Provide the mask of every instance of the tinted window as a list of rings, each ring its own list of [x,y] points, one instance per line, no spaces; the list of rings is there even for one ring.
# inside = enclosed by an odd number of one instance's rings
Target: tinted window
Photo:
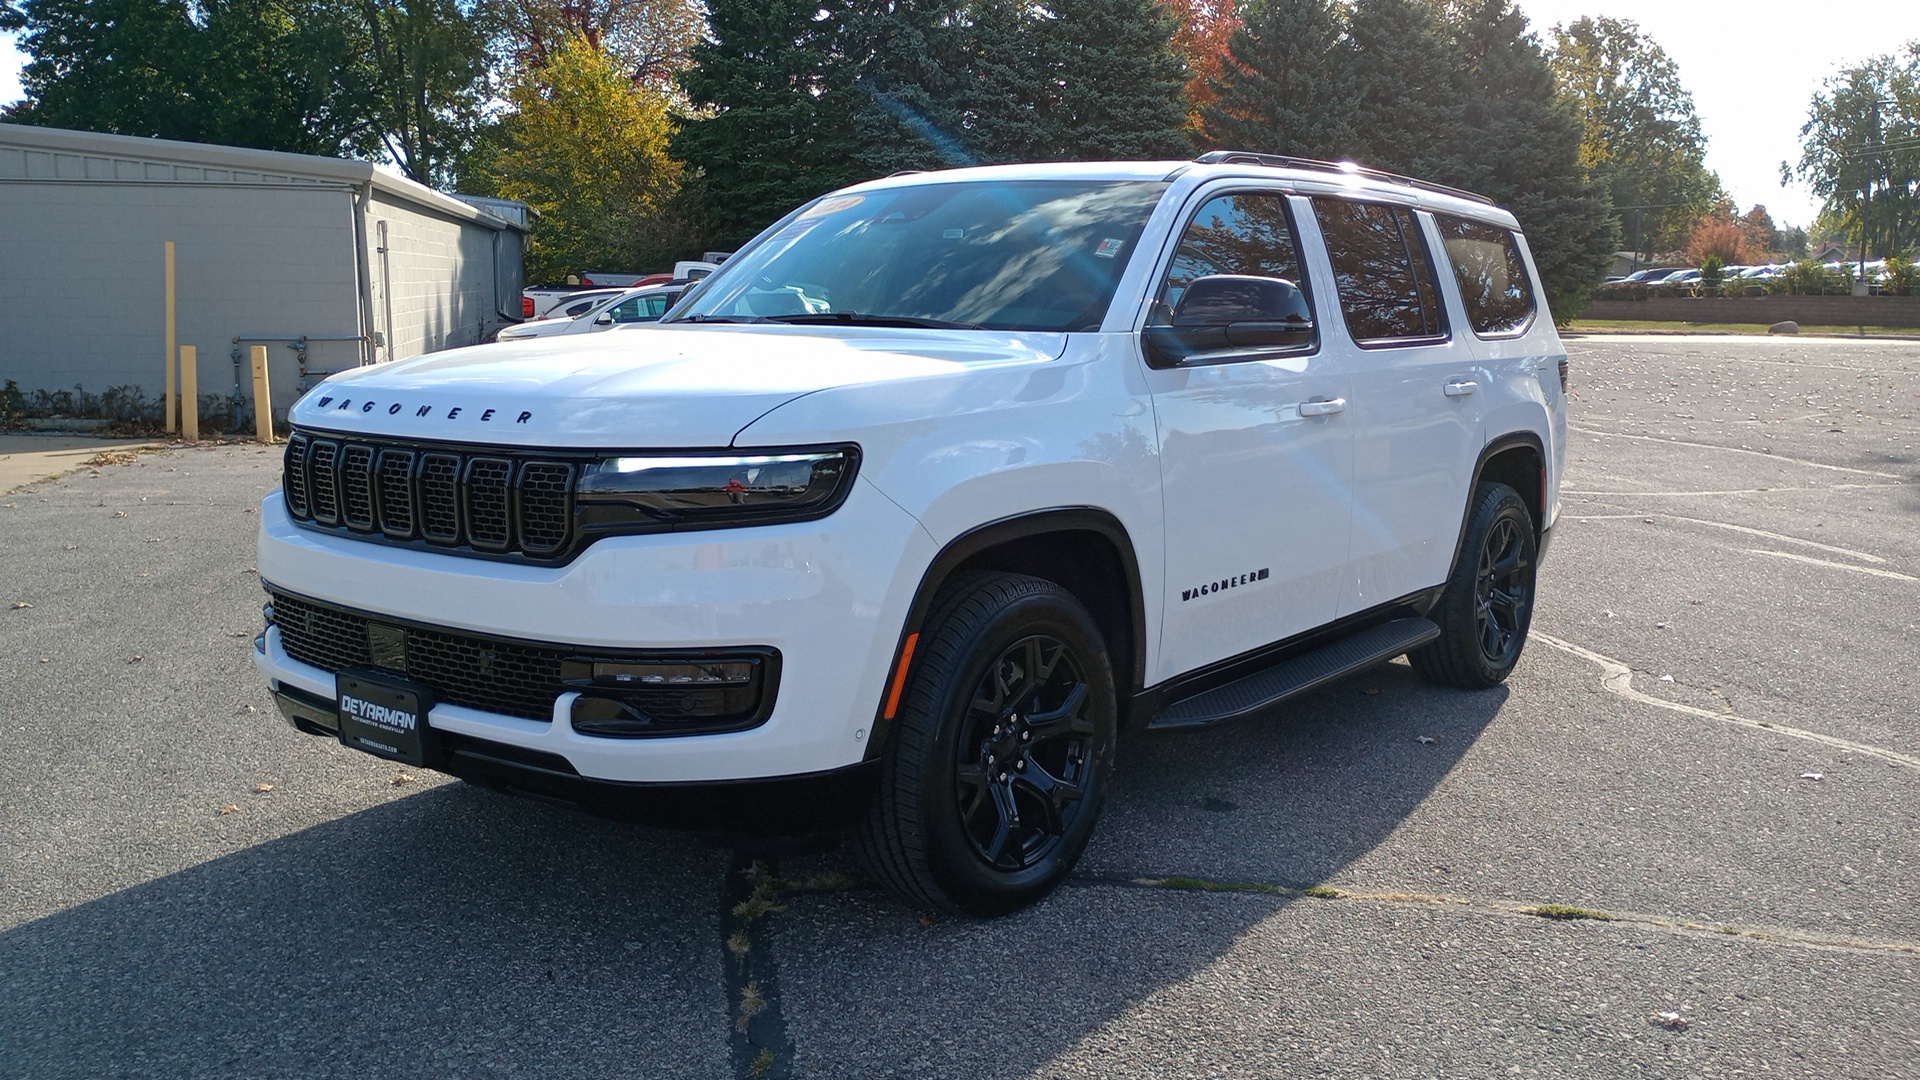
[[[1188,285],[1197,278],[1215,275],[1245,275],[1285,279],[1305,289],[1285,197],[1279,194],[1240,193],[1212,198],[1201,207],[1183,234],[1149,320],[1150,325],[1168,325]]]
[[[1520,331],[1530,322],[1535,307],[1530,280],[1513,234],[1503,228],[1439,214],[1436,218],[1472,329],[1482,337]]]
[[[1372,343],[1443,336],[1447,331],[1432,260],[1416,218],[1409,208],[1336,199],[1315,198],[1315,212],[1326,241],[1343,315],[1351,335],[1358,341]]]

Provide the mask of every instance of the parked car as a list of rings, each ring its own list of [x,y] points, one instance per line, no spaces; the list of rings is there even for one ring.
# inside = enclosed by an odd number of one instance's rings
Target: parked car
[[[1029,905],[1063,882],[1086,846],[1112,781],[1117,739],[1245,719],[1400,654],[1428,681],[1485,691],[1515,670],[1536,605],[1536,571],[1556,524],[1567,441],[1567,358],[1515,216],[1485,199],[1440,185],[1337,164],[1219,150],[1190,161],[1036,163],[893,175],[821,196],[772,225],[652,328],[444,352],[334,375],[293,405],[282,485],[261,503],[258,570],[270,600],[253,659],[289,722],[354,750],[519,792],[721,832],[749,822],[794,833],[847,821],[868,874],[916,905],[987,917]]]
[[[625,324],[657,321],[684,290],[684,286],[659,285],[623,290],[602,297],[583,312],[570,318],[556,318],[527,322],[501,330],[496,340],[503,342],[598,331]]]
[[[1652,284],[1669,275],[1685,268],[1681,267],[1659,267],[1642,269],[1627,275],[1625,281]]]
[[[591,301],[595,303],[621,290],[616,288],[595,288],[571,285],[542,285],[523,290],[523,320],[551,318],[571,318],[570,310],[577,314],[588,310],[580,304]]]

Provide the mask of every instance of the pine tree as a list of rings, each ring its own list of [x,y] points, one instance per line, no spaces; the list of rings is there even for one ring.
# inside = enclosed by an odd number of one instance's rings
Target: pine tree
[[[1448,135],[1460,124],[1464,106],[1450,47],[1429,0],[1356,0],[1348,16],[1347,35],[1340,54],[1353,113],[1353,140],[1344,155],[1365,165],[1424,177],[1446,160]]]
[[[960,94],[966,143],[978,159],[988,161],[1036,161],[1183,156],[1190,146],[1184,131],[1186,69],[1172,49],[1173,21],[1158,0],[1056,0],[1044,9],[1010,0],[982,0],[970,7],[968,24],[959,36],[967,75]]]
[[[1343,68],[1335,62],[1345,25],[1330,0],[1265,0],[1242,7],[1243,26],[1229,40],[1229,58],[1213,88],[1215,101],[1200,110],[1203,140],[1217,147],[1327,159],[1343,155],[1355,140]]]
[[[681,86],[691,101],[706,114],[685,119],[671,141],[672,153],[700,172],[695,182],[714,244],[737,246],[805,200],[861,178],[854,118],[865,99],[854,86],[855,72],[840,54],[838,39],[845,7],[824,8],[817,0],[714,0],[709,6],[710,39],[694,49],[695,67],[681,75]]]
[[[1581,164],[1582,121],[1576,108],[1557,94],[1553,73],[1539,44],[1526,30],[1526,18],[1507,0],[1455,0],[1446,11],[1463,107],[1459,123],[1431,166],[1431,178],[1481,193],[1512,210],[1525,230],[1552,307],[1564,318],[1577,313],[1589,289],[1604,275],[1618,237],[1605,187],[1589,178]]]

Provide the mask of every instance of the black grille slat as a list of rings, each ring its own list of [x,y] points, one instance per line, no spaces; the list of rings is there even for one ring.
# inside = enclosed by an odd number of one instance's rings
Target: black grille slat
[[[374,530],[373,473],[374,450],[367,445],[350,444],[345,446],[340,455],[340,480],[341,516],[348,527],[360,532],[370,532]]]
[[[295,434],[289,438],[285,454],[283,477],[283,491],[289,510],[294,516],[303,518],[311,516],[308,494],[308,455],[312,440],[302,434]]]
[[[520,541],[525,552],[536,555],[550,555],[565,547],[570,531],[572,487],[574,470],[571,464],[535,461],[523,464],[517,488]]]
[[[314,440],[309,460],[309,496],[314,520],[325,525],[336,525],[340,523],[338,500],[337,472],[340,444],[331,440]]]
[[[459,484],[460,460],[457,455],[445,453],[423,454],[418,483],[422,535],[431,542],[450,545],[459,543],[461,537],[459,517]]]
[[[412,451],[384,449],[379,453],[377,469],[379,523],[382,532],[390,538],[402,540],[412,539],[415,534],[415,515],[413,505],[413,467],[416,455]]]
[[[501,458],[477,457],[468,460],[464,480],[467,513],[466,520],[469,539],[474,547],[489,551],[504,551],[510,546],[509,487],[513,466],[511,461]]]
[[[410,445],[382,438],[345,440],[298,432],[291,436],[283,464],[283,493],[288,512],[299,521],[349,535],[457,549],[473,554],[553,561],[570,557],[576,541],[574,484],[592,458],[547,450],[525,452],[502,448],[469,449],[447,444]]]

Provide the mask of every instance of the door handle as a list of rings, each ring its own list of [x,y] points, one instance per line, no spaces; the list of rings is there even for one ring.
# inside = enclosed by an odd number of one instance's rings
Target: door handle
[[[1470,395],[1477,389],[1477,384],[1474,380],[1463,378],[1454,378],[1448,380],[1443,389],[1445,395],[1451,397],[1460,397]]]
[[[1303,402],[1298,405],[1298,412],[1302,417],[1333,414],[1344,411],[1347,404],[1345,397],[1338,397],[1330,399],[1316,399]]]

